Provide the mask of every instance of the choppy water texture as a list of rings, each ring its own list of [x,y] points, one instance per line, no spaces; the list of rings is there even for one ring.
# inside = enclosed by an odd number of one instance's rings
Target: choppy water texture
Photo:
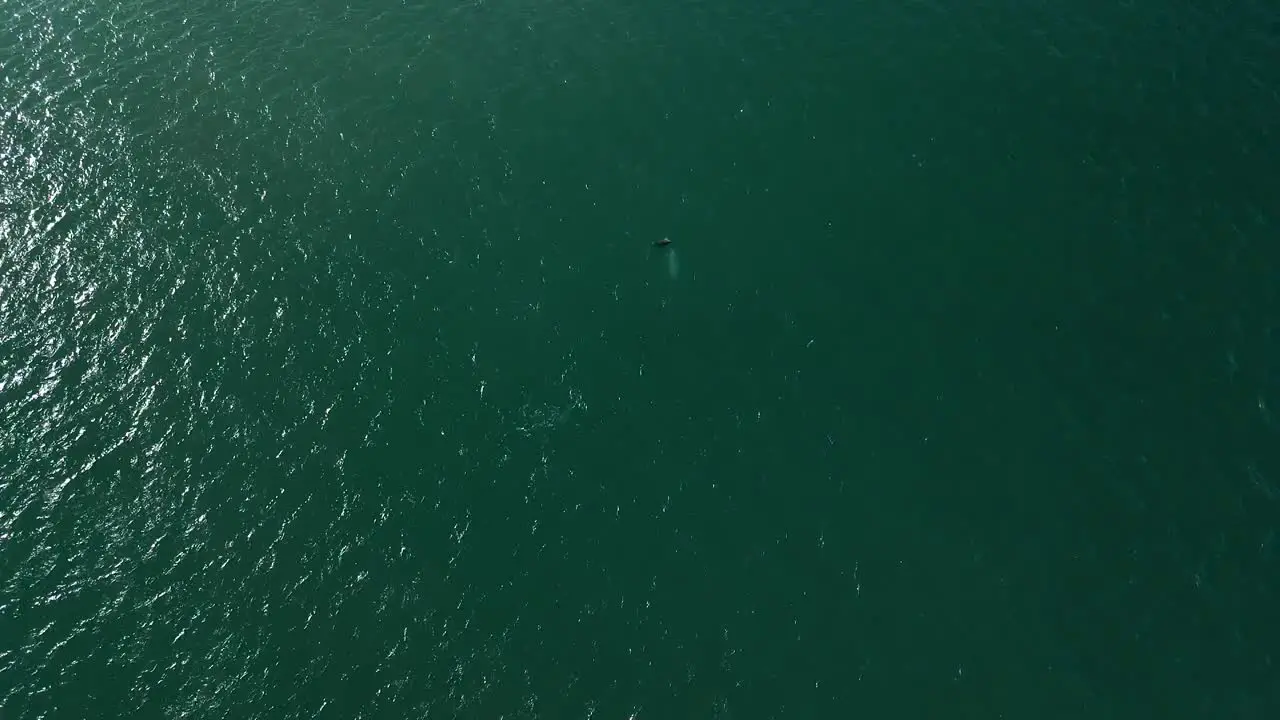
[[[26,718],[1270,718],[1280,716],[1280,296],[1280,18],[1270,4],[778,2],[110,2],[0,0],[0,716]]]

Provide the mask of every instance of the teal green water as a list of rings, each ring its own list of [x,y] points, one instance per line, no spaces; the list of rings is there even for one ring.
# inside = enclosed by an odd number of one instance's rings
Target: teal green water
[[[1280,106],[1280,15],[1266,3],[633,2],[111,2],[3,0],[0,4],[0,718],[35,718],[734,718],[1275,718],[1280,704]]]

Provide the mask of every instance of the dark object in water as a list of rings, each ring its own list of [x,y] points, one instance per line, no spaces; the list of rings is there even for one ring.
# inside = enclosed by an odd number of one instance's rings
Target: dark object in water
[[[658,247],[665,247],[673,243],[670,238],[664,237],[663,239],[657,240],[653,242],[653,246]]]

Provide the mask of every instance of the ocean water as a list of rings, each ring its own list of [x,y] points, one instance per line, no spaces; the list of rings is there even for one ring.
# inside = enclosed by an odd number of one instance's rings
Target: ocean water
[[[781,2],[334,2],[0,0],[0,718],[520,718],[617,720],[823,718],[1275,718],[1280,708],[1280,14],[1268,3]]]

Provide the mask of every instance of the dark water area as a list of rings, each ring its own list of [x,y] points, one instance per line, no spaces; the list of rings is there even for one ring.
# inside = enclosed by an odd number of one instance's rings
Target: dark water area
[[[756,3],[320,2],[0,2],[0,718],[605,718],[1274,718],[1280,706],[1280,123],[1280,14],[1267,3]]]

